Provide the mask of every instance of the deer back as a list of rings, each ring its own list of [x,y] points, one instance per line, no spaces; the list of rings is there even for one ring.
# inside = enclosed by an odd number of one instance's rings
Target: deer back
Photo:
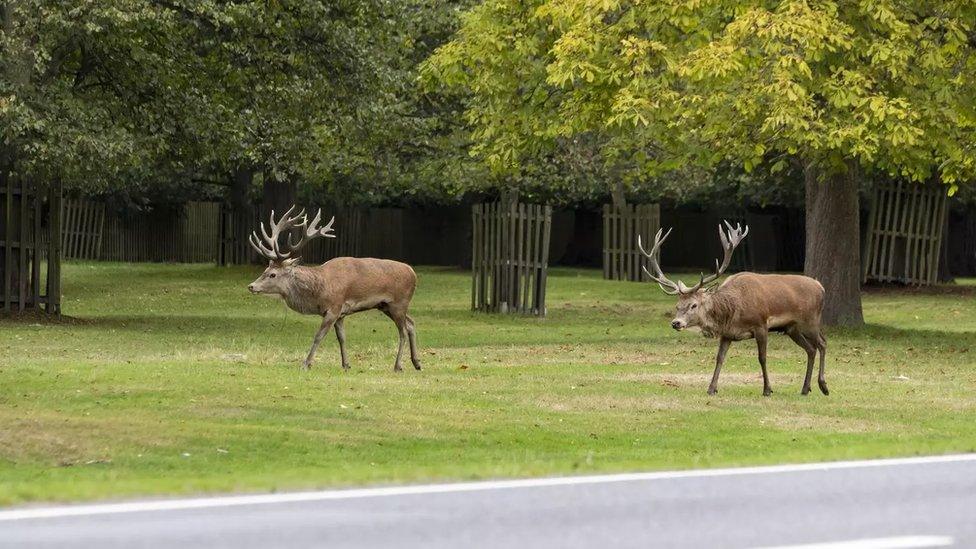
[[[400,262],[384,259],[340,257],[331,260],[319,266],[306,268],[315,279],[314,285],[318,288],[317,297],[321,309],[330,311],[340,307],[343,313],[348,313],[373,308],[383,303],[394,304],[410,302],[416,286],[416,274],[410,266]]]
[[[749,329],[763,325],[772,329],[795,323],[819,326],[821,313],[823,306],[824,290],[821,284],[813,279],[802,275],[760,274],[746,272],[731,276],[716,290],[712,298],[715,323],[732,325],[736,328]]]

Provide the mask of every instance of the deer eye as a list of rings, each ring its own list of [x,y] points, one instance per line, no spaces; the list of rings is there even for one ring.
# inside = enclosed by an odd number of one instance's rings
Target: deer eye
[[[693,310],[697,308],[697,304],[695,303],[693,303],[690,308]]]
[[[271,278],[275,278],[276,276],[276,274],[274,273],[272,273],[268,276]]]

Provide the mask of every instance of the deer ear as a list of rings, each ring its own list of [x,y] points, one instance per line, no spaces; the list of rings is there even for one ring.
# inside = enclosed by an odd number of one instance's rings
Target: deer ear
[[[291,267],[297,264],[300,258],[289,258],[284,260],[283,260],[281,264],[284,267]]]

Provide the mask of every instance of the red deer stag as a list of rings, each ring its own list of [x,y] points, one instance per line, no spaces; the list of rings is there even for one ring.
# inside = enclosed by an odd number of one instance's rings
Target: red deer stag
[[[728,267],[734,250],[748,233],[748,226],[744,230],[738,225],[734,228],[726,221],[727,232],[719,224],[719,236],[725,253],[721,264],[716,260],[716,273],[707,276],[702,274],[698,283],[688,288],[682,281],[673,282],[664,275],[658,262],[660,246],[671,233],[658,230],[651,252],[646,251],[638,237],[638,245],[654,272],[643,270],[666,294],[678,296],[676,315],[671,324],[676,331],[698,326],[706,337],[718,337],[719,343],[715,368],[707,394],[716,394],[719,375],[731,342],[753,338],[757,340],[759,362],[762,370],[765,397],[772,393],[766,366],[767,337],[769,332],[783,332],[807,352],[807,369],[801,394],[808,395],[816,353],[820,352],[818,384],[824,395],[829,394],[824,375],[826,343],[821,327],[821,317],[825,291],[819,282],[806,276],[742,272],[730,276],[719,285],[710,286]]]
[[[334,324],[340,352],[342,367],[348,370],[349,364],[345,346],[344,318],[350,314],[371,309],[378,309],[394,321],[399,333],[399,345],[394,366],[394,371],[402,371],[401,360],[405,341],[409,340],[411,360],[417,370],[421,369],[417,347],[414,321],[408,314],[408,308],[416,286],[416,274],[410,266],[403,263],[384,259],[339,257],[318,266],[302,266],[296,253],[312,239],[320,237],[336,237],[332,234],[333,217],[326,226],[319,228],[321,211],[309,222],[304,209],[293,215],[294,205],[276,223],[272,210],[269,223],[270,234],[261,223],[261,238],[255,230],[249,240],[253,248],[270,262],[268,267],[248,288],[252,293],[279,295],[289,308],[303,314],[322,315],[322,323],[314,338],[310,351],[303,364],[303,369],[309,369],[322,339]],[[292,243],[291,229],[300,229],[298,242]],[[279,241],[282,233],[287,234],[287,248],[283,250]]]

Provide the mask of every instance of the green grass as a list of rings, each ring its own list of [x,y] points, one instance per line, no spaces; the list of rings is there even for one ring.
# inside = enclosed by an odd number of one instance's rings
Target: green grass
[[[551,278],[547,319],[492,316],[469,312],[469,276],[457,271],[422,267],[413,309],[426,369],[392,373],[396,331],[387,319],[375,311],[354,316],[346,322],[352,370],[341,372],[334,336],[329,335],[311,372],[298,370],[319,320],[288,311],[279,301],[248,295],[244,288],[259,269],[177,265],[70,264],[65,270],[65,313],[76,319],[65,323],[0,320],[0,504],[50,500],[81,500],[159,494],[276,490],[349,485],[775,463],[973,451],[976,442],[976,300],[967,294],[872,291],[865,296],[866,329],[829,332],[827,377],[832,395],[798,395],[806,356],[783,335],[770,339],[770,366],[775,395],[764,399],[752,341],[733,345],[716,397],[705,395],[717,343],[694,334],[672,332],[667,323],[673,302],[650,285],[603,281],[595,271],[556,269]]]

